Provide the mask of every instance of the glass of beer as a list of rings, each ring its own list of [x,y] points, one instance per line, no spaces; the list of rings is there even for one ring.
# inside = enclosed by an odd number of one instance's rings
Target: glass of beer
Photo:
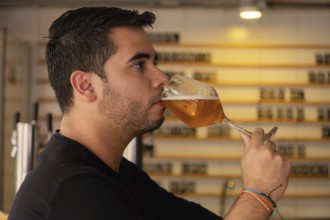
[[[176,117],[189,126],[194,128],[208,126],[217,123],[223,123],[250,137],[253,133],[232,122],[225,114],[217,92],[212,86],[197,80],[180,75],[174,75],[164,87],[164,90],[161,98],[164,104],[170,112],[172,112]],[[277,126],[264,135],[264,140],[269,140],[274,136],[277,130]]]

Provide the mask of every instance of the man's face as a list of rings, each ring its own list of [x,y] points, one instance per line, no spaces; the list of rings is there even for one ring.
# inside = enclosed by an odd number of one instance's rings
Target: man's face
[[[150,42],[146,33],[142,28],[128,27],[121,27],[113,30],[111,36],[118,48],[116,53],[107,61],[104,68],[108,80],[103,82],[103,98],[98,107],[99,111],[103,115],[118,127],[123,129],[136,135],[136,134],[156,129],[161,125],[164,119],[163,113],[165,108],[160,100],[162,89],[162,85],[166,84],[167,78],[157,67],[156,53]]]

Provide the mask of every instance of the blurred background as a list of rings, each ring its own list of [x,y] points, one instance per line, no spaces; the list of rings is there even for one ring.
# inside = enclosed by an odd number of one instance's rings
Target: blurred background
[[[155,25],[147,30],[160,58],[160,68],[169,75],[182,74],[211,84],[217,89],[227,116],[250,130],[260,126],[268,130],[275,125],[280,128],[274,139],[277,143],[278,151],[291,162],[293,167],[289,186],[284,198],[277,204],[284,219],[330,219],[330,178],[329,173],[330,151],[330,0],[116,0],[0,0],[0,211],[8,212],[23,174],[19,169],[25,159],[16,148],[25,141],[31,142],[36,156],[41,152],[49,137],[59,126],[61,114],[52,90],[48,82],[44,53],[49,26],[59,16],[67,10],[85,6],[113,6],[154,12],[157,17]],[[134,160],[162,186],[177,195],[198,202],[220,216],[227,212],[242,188],[240,177],[239,160],[243,147],[238,133],[221,124],[195,129],[189,128],[167,112],[167,118],[162,128],[137,138],[131,147]],[[34,133],[18,138],[17,132],[21,127],[16,122],[32,125]],[[276,215],[271,219],[280,219]]]

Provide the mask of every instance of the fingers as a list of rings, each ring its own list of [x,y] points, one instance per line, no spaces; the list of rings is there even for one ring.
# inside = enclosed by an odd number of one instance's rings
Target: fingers
[[[264,139],[264,130],[261,128],[256,128],[252,134],[250,144],[249,148],[250,147],[251,148],[255,148],[257,149],[261,147],[259,146],[262,146]]]
[[[271,151],[276,152],[277,148],[276,150],[276,144],[274,142],[270,140],[266,140],[264,143],[264,145],[268,147]]]
[[[241,133],[240,135],[244,142],[244,152],[245,152],[250,148],[258,148],[262,143],[264,135],[264,130],[261,128],[256,128],[250,137]]]
[[[270,151],[275,153],[276,151],[276,144],[272,141],[268,139],[269,140],[264,140],[264,130],[261,128],[256,128],[252,134],[251,137],[249,137],[243,134],[241,134],[241,136],[244,142],[244,152],[247,152],[248,149],[260,150],[263,149],[269,149]]]
[[[253,133],[252,135],[251,142],[253,145],[257,145],[257,146],[261,144],[259,143],[263,143],[264,137],[264,130],[261,128],[256,128]]]
[[[243,149],[245,153],[247,151],[250,144],[250,137],[241,133],[240,134],[241,138],[243,139],[244,145],[244,149]]]

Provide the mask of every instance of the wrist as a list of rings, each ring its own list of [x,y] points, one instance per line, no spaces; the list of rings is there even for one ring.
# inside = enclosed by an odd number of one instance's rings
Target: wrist
[[[271,210],[273,211],[272,214],[276,214],[277,213],[276,210],[277,206],[275,202],[268,196],[262,192],[256,189],[250,188],[243,188],[242,192],[241,190],[241,195],[246,193],[251,195],[252,196],[262,204],[267,211]]]
[[[249,209],[253,210],[254,213],[258,214],[259,217],[263,216],[268,218],[268,217],[272,215],[273,211],[270,207],[265,208],[265,204],[263,204],[255,197],[250,194],[241,192],[240,196],[240,200],[243,200],[244,202],[249,204]]]
[[[274,189],[267,195],[260,191],[256,189],[250,188],[243,188],[243,189],[240,194],[241,196],[248,195],[252,198],[259,203],[259,207],[263,207],[266,212],[268,212],[269,216],[277,214],[283,219],[279,212],[278,213],[277,204],[270,198],[270,194],[282,186],[282,183],[281,185]]]
[[[264,184],[260,184],[260,183],[258,184],[244,184],[243,189],[253,189],[257,190],[257,191],[262,193],[267,196],[276,203],[279,199],[280,200],[282,193],[280,189],[282,186],[282,184],[275,186],[271,188],[269,187],[271,186]]]

